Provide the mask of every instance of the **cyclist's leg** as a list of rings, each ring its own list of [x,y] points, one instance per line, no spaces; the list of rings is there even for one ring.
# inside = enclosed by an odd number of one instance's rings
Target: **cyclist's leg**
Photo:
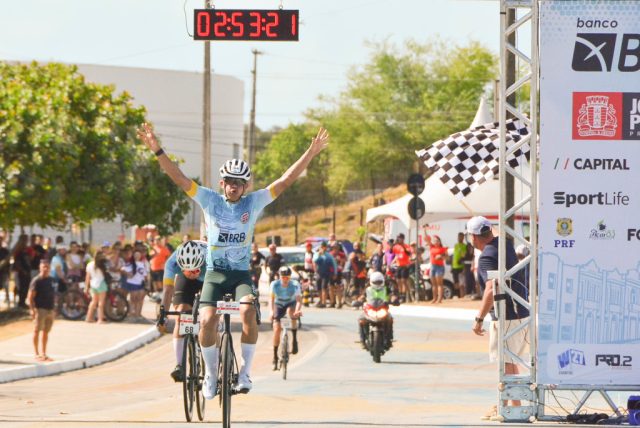
[[[280,340],[282,332],[282,327],[280,321],[285,314],[285,308],[279,305],[275,305],[275,310],[273,324],[273,358],[274,370],[277,370],[278,366],[278,349],[280,344]]]
[[[291,320],[292,345],[292,354],[297,354],[298,350],[297,333],[297,321],[293,316],[295,309],[296,303],[294,302],[286,305],[288,315]]]
[[[242,325],[241,345],[242,359],[239,375],[238,388],[246,392],[251,389],[251,383],[249,379],[258,335],[258,329],[256,315],[256,310],[254,305],[241,305],[240,314]],[[235,276],[234,281],[237,285],[235,291],[235,297],[236,301],[245,302],[255,302],[256,290],[252,283],[248,272],[242,271],[237,271],[232,274]]]
[[[225,279],[224,275],[218,272],[208,271],[207,270],[202,288],[199,316],[201,326],[199,336],[203,356],[205,364],[205,383],[204,388],[205,398],[209,399],[213,398],[215,391],[215,384],[217,377],[217,373],[219,354],[216,344],[217,334],[217,328],[219,317],[216,313],[216,309],[215,302],[222,300],[224,293],[222,285]]]

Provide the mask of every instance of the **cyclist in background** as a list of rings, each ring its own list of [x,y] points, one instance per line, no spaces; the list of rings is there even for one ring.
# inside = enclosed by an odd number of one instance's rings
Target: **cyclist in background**
[[[313,159],[328,146],[329,133],[322,127],[303,155],[278,179],[266,188],[245,195],[250,185],[251,173],[249,165],[240,159],[227,160],[220,169],[220,178],[221,195],[212,189],[201,186],[186,176],[161,147],[148,124],[143,124],[138,131],[139,137],[157,157],[162,170],[184,191],[201,206],[207,226],[208,238],[207,270],[201,296],[202,303],[200,311],[201,321],[200,338],[206,371],[203,387],[203,395],[210,400],[216,395],[218,349],[216,345],[217,329],[219,317],[216,313],[216,302],[222,300],[225,294],[233,292],[236,301],[248,303],[256,302],[256,291],[250,276],[250,248],[256,222],[265,207],[296,181]],[[248,393],[252,388],[250,375],[258,334],[256,306],[244,304],[239,311],[242,324],[241,347],[242,359],[235,391],[241,393]]]
[[[175,310],[181,312],[191,311],[195,296],[202,288],[206,270],[204,264],[207,252],[207,243],[203,241],[187,241],[176,249],[167,260],[164,266],[163,289],[163,301],[172,299]],[[183,369],[181,365],[184,351],[184,337],[179,335],[179,323],[175,322],[173,334],[173,343],[176,360],[176,365],[170,376],[177,382],[181,382],[183,378]]]
[[[273,358],[274,370],[278,370],[278,350],[280,342],[280,338],[282,330],[280,320],[288,313],[291,320],[293,340],[291,354],[297,354],[298,350],[297,333],[297,318],[302,315],[301,308],[301,286],[299,282],[291,278],[291,269],[287,266],[282,266],[278,271],[280,279],[273,281],[270,285],[270,297],[269,302],[270,318],[273,328],[273,338],[274,356]]]

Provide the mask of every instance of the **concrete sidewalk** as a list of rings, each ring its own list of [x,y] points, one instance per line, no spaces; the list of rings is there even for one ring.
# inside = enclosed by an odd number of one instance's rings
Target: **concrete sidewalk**
[[[0,334],[0,383],[35,377],[47,376],[97,365],[119,358],[160,337],[160,333],[156,329],[153,321],[149,320],[145,323],[117,322],[109,322],[105,324],[87,323],[83,321],[68,321],[59,316],[55,321],[49,336],[47,355],[54,360],[48,363],[35,361],[33,342],[32,321],[20,321],[6,324],[0,327],[4,334]],[[11,334],[11,328],[18,329],[22,334]],[[148,308],[146,312],[148,319],[151,315]]]

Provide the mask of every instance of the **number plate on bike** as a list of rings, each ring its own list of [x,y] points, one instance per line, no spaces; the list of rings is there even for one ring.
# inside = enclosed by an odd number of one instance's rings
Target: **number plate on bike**
[[[192,334],[198,334],[199,330],[199,323],[193,323],[193,314],[180,314],[179,323],[179,335]]]
[[[240,302],[234,302],[218,301],[217,304],[217,314],[229,314],[233,315],[235,314],[239,314],[240,310]]]
[[[291,320],[288,318],[282,318],[280,321],[280,322],[282,328],[291,329]]]

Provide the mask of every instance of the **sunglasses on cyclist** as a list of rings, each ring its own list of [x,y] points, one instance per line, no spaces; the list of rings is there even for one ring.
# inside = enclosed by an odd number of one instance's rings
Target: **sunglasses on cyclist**
[[[224,178],[223,180],[226,185],[244,186],[246,183],[246,181],[242,179],[236,178]]]

